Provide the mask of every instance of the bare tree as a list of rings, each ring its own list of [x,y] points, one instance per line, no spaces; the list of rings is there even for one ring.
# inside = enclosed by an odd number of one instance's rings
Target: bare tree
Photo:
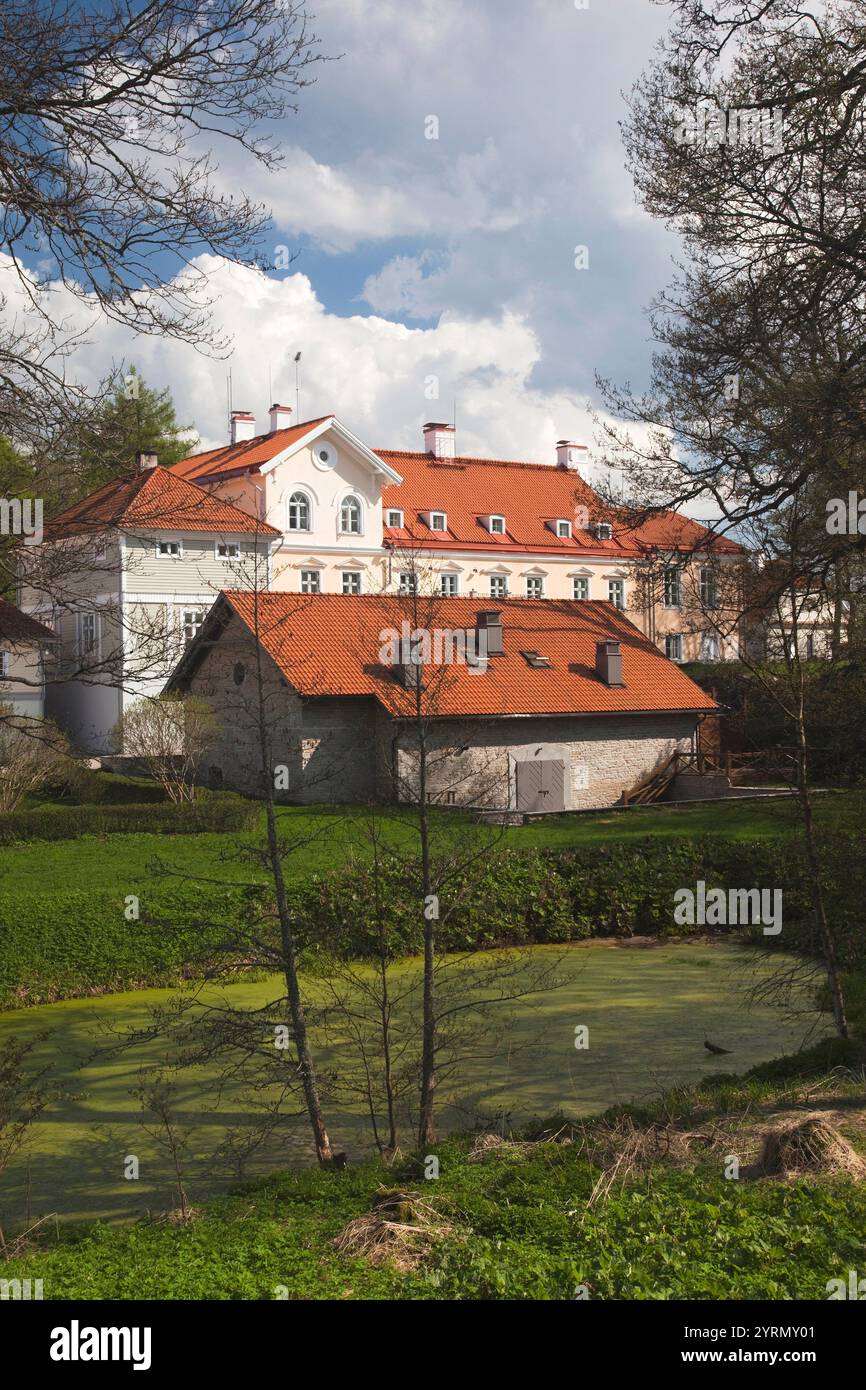
[[[39,392],[44,414],[51,402],[63,409],[67,386],[65,361],[80,341],[59,316],[49,280],[137,332],[155,333],[219,347],[210,326],[203,274],[191,262],[204,248],[241,263],[262,264],[261,239],[268,222],[265,210],[245,196],[223,191],[216,177],[216,149],[233,146],[268,170],[278,167],[282,155],[269,127],[293,111],[321,56],[302,4],[289,0],[174,0],[131,7],[119,0],[103,4],[42,0],[34,6],[11,0],[0,13],[0,50],[3,56],[0,107],[4,136],[0,159],[0,228],[24,305],[34,312],[30,329],[11,329],[0,343],[0,430],[17,437]]]
[[[25,796],[39,791],[68,775],[75,768],[68,739],[50,721],[16,714],[12,706],[0,704],[0,812],[14,811]]]
[[[199,697],[164,695],[156,699],[142,698],[134,702],[124,714],[115,729],[117,750],[142,762],[150,774],[164,789],[170,800],[178,804],[194,802],[203,757],[218,736],[219,728],[214,712],[207,702]]]
[[[411,820],[419,848],[414,893],[423,942],[417,1142],[422,1149],[435,1138],[436,1093],[443,1068],[448,1070],[469,1040],[465,1031],[470,1014],[477,1024],[489,1009],[557,985],[554,963],[500,956],[481,967],[485,979],[473,981],[473,969],[459,956],[451,959],[440,945],[440,934],[461,903],[458,885],[474,867],[479,871],[505,832],[493,823],[464,842],[436,817],[449,805],[475,810],[507,811],[511,801],[508,765],[494,749],[488,756],[472,746],[471,734],[447,719],[449,700],[459,670],[474,668],[481,680],[488,658],[483,640],[474,629],[452,630],[437,571],[410,530],[391,558],[391,571],[400,573],[400,592],[391,596],[392,631],[401,632],[401,646],[409,646],[392,668],[397,678],[382,699],[398,734],[399,753],[391,765],[391,794]],[[471,1029],[474,1047],[483,1047],[481,1031]]]

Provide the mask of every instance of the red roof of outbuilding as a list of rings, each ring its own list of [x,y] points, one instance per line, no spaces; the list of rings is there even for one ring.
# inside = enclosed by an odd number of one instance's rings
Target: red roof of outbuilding
[[[491,657],[481,673],[460,662],[434,669],[435,691],[429,711],[437,716],[560,714],[607,715],[670,711],[709,712],[718,707],[682,670],[668,660],[614,606],[604,601],[509,600],[496,604],[504,626],[504,655]],[[484,603],[466,598],[412,600],[395,596],[301,595],[267,592],[224,591],[221,597],[253,633],[257,626],[263,645],[292,686],[305,696],[373,696],[395,717],[411,715],[412,697],[380,654],[390,630],[400,632],[402,623],[447,631],[474,629]],[[596,673],[596,644],[605,639],[621,643],[623,686],[607,686]],[[533,650],[550,659],[550,667],[533,668],[521,653]],[[187,659],[195,660],[195,642]]]

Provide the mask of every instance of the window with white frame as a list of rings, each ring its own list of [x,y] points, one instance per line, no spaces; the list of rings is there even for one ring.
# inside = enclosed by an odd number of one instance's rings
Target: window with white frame
[[[305,594],[317,594],[321,592],[321,571],[313,569],[301,570],[301,592]]]
[[[446,597],[458,595],[458,575],[451,573],[443,573],[440,577],[440,587],[442,596]]]
[[[544,582],[542,576],[526,576],[526,598],[539,599],[543,597]]]
[[[504,575],[495,575],[490,577],[490,598],[506,598],[508,595],[508,578]]]
[[[0,650],[0,679],[7,679],[10,668],[10,655],[8,651],[4,650]]]
[[[702,606],[706,609],[712,609],[718,607],[718,585],[716,572],[709,566],[702,566],[700,573],[700,593]]]
[[[361,572],[344,570],[341,576],[342,594],[361,594]]]
[[[620,579],[612,579],[608,581],[608,599],[615,607],[621,610],[625,608],[624,580]]]
[[[612,539],[613,533],[611,524],[606,522],[595,522],[591,529],[596,539],[607,541]]]
[[[578,576],[573,578],[573,599],[578,600],[588,600],[589,596],[589,579],[586,577]]]
[[[411,572],[401,572],[399,578],[399,590],[402,595],[411,595],[415,593],[417,589],[417,576]]]
[[[99,615],[94,612],[86,612],[77,614],[77,645],[79,658],[98,657],[100,641],[100,626]]]
[[[293,531],[305,531],[310,529],[310,506],[309,499],[303,492],[297,491],[290,496],[288,506],[288,530]]]
[[[388,509],[386,513],[386,524],[389,528],[396,529],[402,529],[404,524],[403,512],[399,509]]]
[[[182,553],[182,543],[178,540],[159,540],[157,547],[158,557],[176,558],[180,557]]]
[[[360,501],[356,496],[350,495],[343,500],[340,510],[340,529],[343,534],[361,534],[361,526],[362,510]]]
[[[443,532],[447,531],[447,516],[445,512],[434,511],[430,515],[430,528],[432,531]]]
[[[665,653],[668,659],[675,662],[682,662],[682,638],[681,634],[667,634],[665,637]]]
[[[668,608],[680,608],[682,604],[682,575],[679,566],[667,566],[664,571],[664,606]]]
[[[192,607],[180,609],[180,624],[184,645],[188,645],[194,640],[205,620],[206,612],[205,608]]]
[[[492,515],[489,519],[489,533],[496,535],[504,535],[506,530],[505,516],[501,515]]]
[[[230,560],[240,558],[240,545],[236,542],[217,542],[216,549],[216,558]]]
[[[565,519],[557,519],[555,530],[558,538],[570,538],[572,533],[571,522]]]
[[[705,662],[718,662],[720,658],[720,647],[718,635],[711,632],[707,632],[702,635],[701,642],[701,660]]]

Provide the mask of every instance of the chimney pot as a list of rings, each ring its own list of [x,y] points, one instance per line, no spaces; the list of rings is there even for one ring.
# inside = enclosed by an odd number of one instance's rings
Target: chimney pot
[[[251,440],[255,434],[255,416],[247,411],[236,410],[231,413],[231,443],[235,444]]]
[[[586,445],[567,440],[558,440],[556,445],[557,465],[560,469],[574,469],[579,470],[581,465],[588,460],[588,450]]]
[[[290,424],[293,411],[292,407],[275,403],[270,406],[269,415],[269,424],[271,434],[277,430],[287,428]]]
[[[424,447],[426,452],[431,453],[438,458],[455,458],[455,429],[453,425],[435,422],[424,424],[423,429]]]
[[[624,682],[622,678],[622,659],[620,642],[612,640],[605,640],[597,642],[596,649],[596,671],[601,681],[609,686],[623,686]]]

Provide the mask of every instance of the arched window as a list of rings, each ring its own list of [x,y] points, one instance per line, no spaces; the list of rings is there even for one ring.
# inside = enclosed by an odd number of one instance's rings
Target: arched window
[[[310,511],[309,500],[303,492],[294,492],[289,500],[288,509],[288,530],[310,530]]]
[[[354,534],[361,534],[361,505],[357,497],[350,495],[343,500],[340,511],[340,528],[343,533]]]

